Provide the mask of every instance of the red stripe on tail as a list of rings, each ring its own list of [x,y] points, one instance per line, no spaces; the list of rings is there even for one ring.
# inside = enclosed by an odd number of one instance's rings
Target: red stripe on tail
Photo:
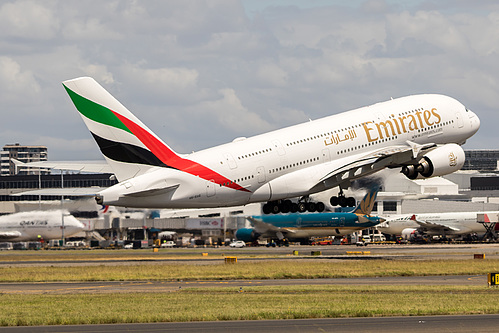
[[[143,128],[132,121],[116,112],[112,111],[129,130],[158,158],[165,164],[168,166],[190,174],[236,190],[251,192],[214,171],[196,162],[182,158],[175,153],[154,136]]]

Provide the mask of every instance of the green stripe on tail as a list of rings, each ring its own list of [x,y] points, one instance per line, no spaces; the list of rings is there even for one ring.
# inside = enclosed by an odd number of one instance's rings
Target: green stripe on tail
[[[105,107],[87,99],[77,94],[65,86],[64,86],[71,99],[79,112],[87,118],[99,123],[121,129],[130,133],[133,134],[119,119],[112,111]]]

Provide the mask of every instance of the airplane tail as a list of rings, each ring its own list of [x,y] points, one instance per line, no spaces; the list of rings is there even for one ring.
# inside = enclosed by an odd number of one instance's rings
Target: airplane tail
[[[366,215],[370,215],[373,209],[377,195],[380,189],[380,186],[372,186],[368,191],[364,197],[359,203],[357,207],[351,212],[353,213]]]
[[[63,85],[80,114],[118,180],[122,181],[142,174],[154,167],[168,167],[180,157],[137,118],[133,114],[92,78],[84,77],[65,81]]]

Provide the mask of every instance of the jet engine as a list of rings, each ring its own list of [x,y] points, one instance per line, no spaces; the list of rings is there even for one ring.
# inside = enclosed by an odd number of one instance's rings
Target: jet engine
[[[418,234],[418,233],[417,229],[413,228],[406,228],[402,230],[401,235],[404,240],[411,241],[415,239]]]
[[[403,166],[401,172],[410,179],[425,178],[445,175],[460,170],[464,164],[465,160],[465,154],[463,149],[457,144],[447,144],[431,151],[422,157],[418,164],[409,165]]]
[[[254,229],[250,228],[241,228],[236,231],[235,236],[237,240],[241,240],[245,242],[253,242],[257,240],[260,235],[256,233]]]

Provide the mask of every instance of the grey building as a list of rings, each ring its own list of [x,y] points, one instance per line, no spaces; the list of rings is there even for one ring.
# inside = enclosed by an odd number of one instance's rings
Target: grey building
[[[49,173],[49,171],[41,171],[37,168],[33,169],[20,167],[17,169],[12,161],[12,159],[20,160],[18,161],[25,163],[43,161],[47,161],[48,157],[48,150],[46,146],[36,145],[31,146],[25,145],[21,145],[18,143],[10,144],[5,145],[0,153],[0,175],[2,176],[19,174],[20,175],[36,175],[40,173],[45,174]]]

